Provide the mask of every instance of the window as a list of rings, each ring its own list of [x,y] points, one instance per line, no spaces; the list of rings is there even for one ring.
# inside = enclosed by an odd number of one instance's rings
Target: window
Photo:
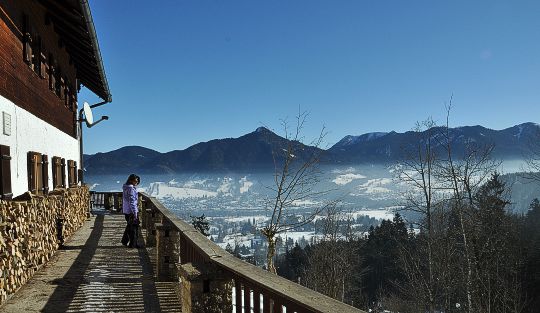
[[[52,164],[53,184],[53,188],[64,188],[66,187],[65,176],[65,159],[63,159],[59,157],[53,157],[52,160]]]
[[[39,195],[43,195],[43,170],[42,155],[38,153],[34,152],[28,152],[28,189],[32,194]]]
[[[13,198],[12,197],[11,175],[10,166],[10,162],[11,158],[10,153],[10,147],[8,146],[0,145],[0,187],[0,198],[4,200]]]
[[[76,187],[78,183],[77,176],[77,162],[72,160],[68,160],[68,179],[69,187]]]

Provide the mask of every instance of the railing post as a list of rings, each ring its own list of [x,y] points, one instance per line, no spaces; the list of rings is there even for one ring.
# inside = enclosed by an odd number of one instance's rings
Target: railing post
[[[146,216],[146,208],[147,204],[145,199],[139,194],[138,200],[139,208],[139,216],[141,228],[146,229],[146,222],[145,224]]]
[[[178,230],[170,226],[166,221],[165,224],[156,224],[156,236],[157,266],[157,272],[156,272],[158,281],[175,281],[177,276],[176,262],[177,264],[179,257],[177,246],[178,246]]]
[[[253,309],[254,313],[261,313],[261,309],[260,294],[259,290],[257,288],[253,288],[253,302],[254,302],[253,306],[254,310]]]
[[[145,226],[146,232],[146,241],[145,243],[147,247],[155,247],[156,245],[156,234],[157,234],[155,226],[156,223],[161,223],[161,217],[159,211],[152,205],[149,210],[147,208],[145,214],[146,218],[144,222],[147,225]]]
[[[263,292],[263,313],[270,313],[270,302],[271,300],[269,294],[265,292]]]
[[[114,196],[114,210],[117,212],[122,212],[122,194],[120,193],[115,193]]]
[[[103,198],[103,205],[106,210],[110,210],[113,206],[114,203],[113,196],[112,194],[101,194],[101,195]]]
[[[202,263],[187,263],[185,264],[178,264],[180,300],[181,300],[183,313],[209,313],[232,312],[232,280],[220,270],[210,264]]]
[[[242,291],[241,282],[238,278],[234,280],[235,284],[235,303],[236,307],[235,309],[235,313],[242,313]]]

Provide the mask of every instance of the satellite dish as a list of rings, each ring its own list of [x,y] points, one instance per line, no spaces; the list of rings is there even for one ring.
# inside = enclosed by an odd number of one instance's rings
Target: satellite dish
[[[85,118],[87,125],[92,125],[94,121],[93,116],[93,114],[90,105],[86,102],[85,101],[83,105],[83,109],[85,116]]]

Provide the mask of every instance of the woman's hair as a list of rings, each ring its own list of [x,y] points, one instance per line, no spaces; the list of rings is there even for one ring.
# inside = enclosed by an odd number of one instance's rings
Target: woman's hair
[[[130,174],[128,178],[127,179],[125,184],[128,185],[126,184],[131,184],[132,182],[136,182],[138,185],[140,182],[140,178],[139,176],[134,174]]]

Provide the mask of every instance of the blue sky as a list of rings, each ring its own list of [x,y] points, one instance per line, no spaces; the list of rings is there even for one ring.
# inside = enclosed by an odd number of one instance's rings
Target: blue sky
[[[540,122],[540,1],[404,1],[368,0],[338,1],[296,0],[292,1],[220,0],[163,0],[157,1],[116,0],[90,2],[106,71],[114,102],[95,109],[94,116],[109,115],[111,119],[85,131],[85,153],[105,152],[127,145],[140,145],[163,152],[186,148],[195,143],[217,138],[238,137],[264,125],[280,133],[279,119],[294,117],[299,109],[311,112],[304,134],[313,138],[324,124],[328,130],[327,143],[333,144],[345,136],[378,131],[408,131],[419,121],[431,116],[441,123],[444,119],[444,106],[453,94],[452,126],[477,125],[500,129],[524,122]],[[95,96],[83,89],[78,101],[98,102]]]

